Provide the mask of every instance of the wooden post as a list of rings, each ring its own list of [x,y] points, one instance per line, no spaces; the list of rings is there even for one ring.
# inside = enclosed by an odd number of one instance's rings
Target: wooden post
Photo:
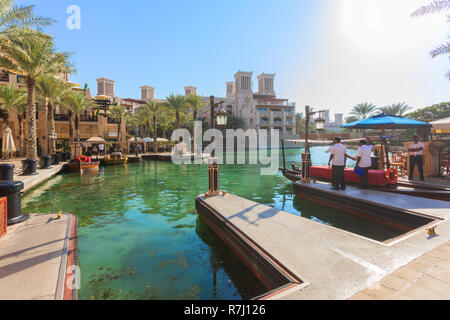
[[[286,165],[285,150],[284,139],[282,139],[281,142],[282,142],[282,146],[283,160],[283,167],[285,171],[286,169]]]

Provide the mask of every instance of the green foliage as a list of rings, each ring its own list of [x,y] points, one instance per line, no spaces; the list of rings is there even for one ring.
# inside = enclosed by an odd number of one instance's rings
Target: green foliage
[[[0,109],[7,112],[14,108],[18,108],[23,107],[26,103],[26,92],[18,88],[13,84],[10,86],[0,86]]]
[[[94,102],[83,94],[81,93],[77,93],[73,91],[67,91],[62,98],[62,103],[65,109],[72,111],[74,115],[80,115],[82,111],[94,107]]]
[[[40,27],[43,26],[47,26],[53,23],[54,21],[48,18],[33,15],[34,6],[20,6],[14,5],[15,1],[11,0],[0,0],[0,34],[6,34],[17,31],[17,28],[32,26]]]
[[[450,102],[443,102],[438,104],[428,107],[420,109],[414,112],[407,114],[406,117],[417,120],[426,122],[430,122],[450,117]]]
[[[411,110],[411,107],[409,106],[405,103],[396,103],[398,104],[393,104],[389,106],[383,107],[378,108],[378,110],[386,114],[397,116],[399,116],[401,117],[405,115],[407,111]]]

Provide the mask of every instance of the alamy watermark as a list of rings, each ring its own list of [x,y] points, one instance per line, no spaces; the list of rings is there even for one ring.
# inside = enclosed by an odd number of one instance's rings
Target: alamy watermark
[[[278,171],[280,159],[280,137],[279,130],[275,129],[270,130],[264,129],[250,129],[246,130],[240,129],[228,129],[223,132],[217,129],[208,129],[203,134],[202,122],[197,121],[194,123],[193,138],[190,131],[186,129],[178,129],[173,132],[171,140],[178,142],[175,146],[172,153],[172,162],[177,165],[184,164],[202,164],[206,156],[213,155],[219,164],[236,165],[261,165],[261,175],[272,175]],[[235,155],[235,150],[240,151],[250,150],[247,154],[244,152],[239,152]],[[203,142],[209,143],[203,150]],[[270,139],[270,145],[267,144]]]
[[[81,28],[81,10],[79,6],[77,5],[71,5],[67,8],[66,12],[69,16],[66,21],[66,25],[69,30],[80,30]]]

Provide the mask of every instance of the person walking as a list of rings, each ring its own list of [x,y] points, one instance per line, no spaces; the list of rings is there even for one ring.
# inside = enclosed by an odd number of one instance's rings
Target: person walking
[[[347,153],[347,149],[341,142],[341,138],[337,137],[333,140],[333,145],[329,148],[328,152],[330,153],[330,157],[328,165],[330,167],[332,162],[332,190],[345,190],[346,188],[345,170],[346,166],[346,161],[348,156]]]
[[[415,135],[413,138],[413,143],[411,143],[408,147],[409,156],[410,164],[409,180],[413,180],[414,176],[415,167],[417,166],[420,174],[420,180],[424,182],[423,157],[423,151],[425,147],[424,143],[420,141],[419,136]]]
[[[373,143],[371,139],[367,136],[366,140],[360,140],[360,147],[357,154],[356,159],[356,167],[362,169],[363,173],[360,177],[361,185],[361,189],[369,189],[369,171],[372,166],[372,161],[371,157],[372,155]]]

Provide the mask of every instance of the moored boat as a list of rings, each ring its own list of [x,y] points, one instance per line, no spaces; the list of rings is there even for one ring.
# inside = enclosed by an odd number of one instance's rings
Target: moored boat
[[[128,161],[128,157],[123,155],[120,153],[113,153],[113,154],[106,156],[103,160],[103,164],[108,165],[122,165],[127,163]]]
[[[78,157],[67,165],[68,171],[73,172],[87,173],[88,172],[94,172],[99,170],[99,162],[92,162],[92,159],[89,157]]]

